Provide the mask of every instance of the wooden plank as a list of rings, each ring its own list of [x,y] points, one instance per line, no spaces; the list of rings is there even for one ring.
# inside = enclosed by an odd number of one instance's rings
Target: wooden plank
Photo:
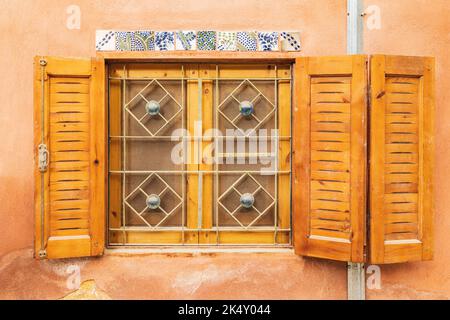
[[[403,262],[409,262],[420,261],[423,259],[422,252],[422,243],[411,243],[406,245],[404,244],[391,245],[393,244],[386,245],[385,252],[385,257],[384,262],[385,264]]]
[[[105,220],[104,214],[106,194],[105,189],[106,181],[105,152],[106,148],[105,85],[105,66],[103,60],[99,60],[46,57],[47,63],[44,74],[45,84],[44,96],[37,90],[35,100],[36,128],[41,129],[41,108],[40,101],[44,100],[45,128],[45,141],[49,148],[50,156],[49,170],[44,174],[44,190],[36,189],[37,200],[41,198],[39,193],[44,192],[45,203],[44,228],[44,239],[41,234],[40,199],[36,207],[36,253],[41,247],[41,242],[49,238],[46,248],[48,258],[60,258],[99,255],[103,252]],[[40,82],[40,72],[36,69],[36,90]],[[40,133],[35,130],[36,143],[40,142]],[[36,182],[40,181],[40,174],[36,174]]]
[[[239,79],[258,78],[271,78],[275,79],[277,76],[276,69],[274,64],[260,65],[262,64],[224,64],[219,66],[219,75],[218,75],[220,79],[233,78]]]
[[[214,65],[199,65],[199,74],[200,78],[204,78],[202,81],[202,113],[201,117],[202,121],[202,137],[207,136],[204,134],[214,128],[214,111],[215,107],[214,102],[214,85],[212,80],[208,80],[206,79],[216,77],[216,69]],[[213,225],[214,202],[213,199],[214,195],[213,180],[214,178],[212,174],[204,174],[202,181],[203,185],[202,204],[202,228],[207,229],[211,229]],[[199,170],[204,171],[209,171],[213,170],[213,163],[208,163],[204,156],[207,152],[207,148],[214,143],[203,138],[201,142],[202,159],[199,165]],[[214,232],[204,231],[206,232],[201,231],[199,234],[199,244],[215,243],[215,236]],[[213,156],[211,153],[211,160]]]
[[[141,245],[146,245],[150,244],[157,245],[175,244],[182,243],[182,231],[158,231],[150,232],[128,231],[125,232],[121,231],[110,231],[111,235],[111,240],[110,245],[122,245],[125,243],[132,245],[140,244]],[[116,239],[116,242],[111,241]]]
[[[129,51],[125,52],[101,52],[97,51],[97,56],[102,57],[106,60],[113,61],[132,61],[160,62],[185,62],[187,61],[196,63],[203,62],[234,62],[238,61],[238,63],[257,62],[269,62],[273,63],[283,62],[287,63],[294,62],[294,60],[302,55],[298,52],[236,52],[216,51],[212,52],[202,51],[145,51],[133,52]]]
[[[119,228],[122,224],[122,201],[123,199],[121,190],[122,180],[122,175],[109,175],[109,205],[108,228]],[[122,135],[121,130],[122,125],[121,88],[121,82],[118,80],[110,80],[109,85],[109,105],[108,109],[109,117],[109,125],[110,135],[114,135],[118,136]],[[122,167],[122,161],[121,157],[122,151],[122,141],[119,139],[111,139],[109,145],[109,166],[111,170],[120,170]],[[108,232],[108,243],[115,243],[119,242],[118,236],[118,232]]]
[[[69,78],[82,76],[87,77],[91,76],[91,58],[74,58],[52,57],[45,57],[47,61],[46,71],[47,75],[60,77],[61,75],[65,80],[64,76]]]
[[[308,66],[309,58],[305,57],[296,59],[294,70],[294,86],[293,139],[293,162],[292,185],[292,203],[293,211],[292,216],[293,234],[293,238],[295,253],[299,255],[309,255],[309,245],[307,240],[310,232],[309,224],[310,214],[310,146],[311,140],[309,103],[310,99],[309,94],[311,86],[308,71]]]
[[[265,244],[270,245],[274,244],[275,232],[254,232],[250,231],[246,232],[242,231],[221,231],[219,235],[218,243],[224,245],[238,244],[253,245],[263,245]],[[277,238],[278,244],[289,244],[289,232],[283,231],[278,231],[280,236]]]
[[[187,174],[186,198],[186,227],[190,229],[194,229],[198,228],[198,174],[194,173]],[[187,80],[186,98],[187,118],[186,124],[188,132],[192,135],[196,132],[195,127],[195,122],[199,119],[198,108],[198,80]],[[187,144],[190,151],[190,160],[186,167],[187,171],[194,172],[199,170],[198,157],[198,147],[194,140],[190,140]],[[185,232],[185,244],[199,244],[199,237],[198,232]],[[199,74],[199,65],[190,65],[185,68],[187,78],[198,78]]]
[[[71,237],[73,238],[65,239],[49,239],[47,247],[47,255],[49,259],[54,259],[69,258],[91,256],[91,241],[89,237],[81,238],[81,239],[76,236]]]
[[[370,134],[371,138],[370,147],[370,175],[371,179],[370,188],[370,208],[371,215],[370,242],[371,262],[376,263],[384,263],[384,252],[385,248],[384,243],[384,217],[383,208],[385,189],[384,175],[383,171],[385,164],[385,125],[386,99],[385,94],[386,90],[385,83],[385,56],[373,56],[371,59],[371,98],[371,124],[370,126],[371,130]]]
[[[422,250],[422,260],[429,260],[433,259],[434,251],[434,214],[435,210],[434,191],[435,148],[435,58],[424,58],[424,68],[423,77],[420,88],[423,90],[422,102],[423,106],[421,115],[422,125],[420,131],[420,136],[419,140],[423,143],[419,151],[422,155],[421,159],[422,163],[421,170],[419,174],[421,178],[420,185],[420,198],[419,203],[422,214],[421,219],[422,223],[420,231],[423,245]]]
[[[294,116],[294,127],[299,126],[298,131],[294,133],[294,146],[295,154],[300,153],[300,157],[294,156],[294,178],[303,181],[294,185],[294,217],[299,217],[302,221],[298,224],[294,221],[294,235],[300,235],[301,239],[295,238],[296,252],[304,255],[344,261],[364,262],[365,214],[365,194],[366,178],[365,170],[366,154],[366,89],[367,79],[365,70],[366,64],[366,56],[304,58],[297,60],[296,77],[300,79],[300,85],[296,85],[297,100],[301,109],[296,109]],[[295,203],[302,203],[297,208]]]
[[[106,187],[107,181],[107,168],[106,164],[107,148],[107,128],[106,107],[105,103],[106,99],[106,80],[105,63],[103,59],[99,58],[92,58],[92,70],[90,94],[90,126],[91,138],[90,143],[91,147],[90,154],[90,163],[91,163],[89,180],[91,193],[90,198],[90,226],[91,248],[91,255],[97,256],[103,254],[105,243],[106,213],[106,207],[107,191]]]
[[[125,76],[129,78],[138,78],[161,79],[180,78],[182,77],[181,73],[182,65],[180,64],[158,63],[159,64],[143,63],[126,63],[126,76],[124,73],[124,64],[110,64],[109,75],[112,77],[116,77],[122,78]]]
[[[291,136],[292,102],[292,81],[283,80],[278,82],[278,118],[279,136]],[[288,175],[278,175],[278,197],[277,220],[278,228],[285,229],[291,229],[291,200],[292,194],[291,185],[291,177]],[[291,150],[291,141],[282,140],[284,141],[279,141],[279,146],[278,169],[282,171],[291,171],[291,159],[292,155]],[[290,243],[290,234],[288,233],[280,232],[275,240],[278,243]],[[279,66],[277,70],[281,75],[282,77],[291,76],[291,67],[289,66],[284,70]]]
[[[366,69],[367,61],[367,56],[353,56],[352,62],[351,107],[351,165],[350,169],[351,179],[351,184],[350,215],[351,213],[352,250],[351,257],[353,262],[364,262],[364,247],[366,231],[366,211],[367,163],[367,91],[367,73]]]
[[[434,70],[433,59],[417,57],[383,56],[373,56],[371,74],[372,82],[372,120],[371,143],[372,148],[371,171],[371,263],[394,263],[432,259],[432,243],[433,231],[432,226],[433,206],[432,193],[433,132],[428,130],[428,139],[424,137],[426,126],[433,126],[434,98],[428,100],[424,97],[430,96],[434,97]],[[424,152],[428,147],[431,152]],[[427,181],[426,187],[423,181]],[[428,225],[424,226],[426,220]]]
[[[35,258],[39,258],[39,253],[41,248],[45,248],[49,232],[47,223],[49,211],[47,207],[48,201],[48,188],[44,187],[49,184],[48,181],[49,172],[41,173],[38,166],[38,147],[42,142],[48,145],[48,120],[49,108],[48,99],[44,99],[48,96],[48,77],[45,72],[43,74],[40,61],[44,57],[34,57],[34,75],[33,79],[34,89],[33,93],[34,105],[34,179],[35,183],[34,196],[35,240],[34,247],[34,254]],[[43,87],[41,80],[44,80]],[[40,211],[44,208],[43,212]]]

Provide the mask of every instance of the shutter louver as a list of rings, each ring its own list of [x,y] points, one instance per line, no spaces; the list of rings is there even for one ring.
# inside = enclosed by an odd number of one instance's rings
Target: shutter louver
[[[365,56],[347,56],[343,57],[329,57],[299,58],[296,62],[296,105],[294,115],[294,152],[293,211],[294,241],[296,253],[302,255],[344,261],[362,262],[364,258],[366,163],[366,92],[367,84]]]
[[[69,59],[46,57],[42,58],[38,57],[35,61],[35,138],[36,159],[35,164],[36,176],[36,256],[52,258],[60,258],[102,255],[104,245],[105,207],[105,164],[104,151],[106,147],[105,132],[104,84],[104,66],[102,60],[80,59]],[[43,143],[47,146],[49,159],[47,170],[42,173],[38,166],[38,146]],[[46,61],[43,66],[40,61]]]
[[[370,167],[371,231],[371,262],[377,264],[427,260],[432,259],[432,230],[433,204],[432,197],[433,189],[432,180],[434,107],[434,59],[430,58],[390,56],[378,55],[371,58],[371,157]]]

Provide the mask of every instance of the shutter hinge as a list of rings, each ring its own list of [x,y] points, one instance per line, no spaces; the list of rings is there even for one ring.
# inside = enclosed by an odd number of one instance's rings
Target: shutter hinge
[[[39,144],[38,149],[38,165],[40,172],[46,172],[48,167],[49,159],[49,154],[48,149],[46,144]]]
[[[47,257],[47,253],[45,249],[41,249],[43,250],[39,250],[38,255],[39,258],[41,259],[45,259]]]

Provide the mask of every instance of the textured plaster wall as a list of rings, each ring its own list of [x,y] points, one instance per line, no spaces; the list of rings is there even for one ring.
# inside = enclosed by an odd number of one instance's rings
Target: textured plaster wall
[[[16,249],[31,246],[33,239],[33,139],[32,64],[34,55],[49,55],[82,57],[95,55],[95,30],[112,28],[119,29],[145,29],[168,30],[190,29],[199,30],[203,28],[217,30],[301,30],[305,55],[345,54],[346,28],[345,1],[339,0],[299,1],[273,0],[229,0],[225,1],[205,0],[158,0],[148,1],[126,0],[68,0],[24,0],[20,1],[0,0],[0,33],[3,44],[0,49],[0,59],[3,75],[0,79],[0,96],[2,100],[0,120],[0,180],[0,254]],[[81,30],[69,30],[66,26],[67,17],[66,8],[70,5],[78,5],[81,9]]]
[[[24,0],[20,1],[0,0],[0,34],[3,44],[0,51],[3,75],[0,79],[0,136],[3,140],[0,144],[0,298],[58,298],[68,294],[66,270],[70,263],[81,267],[81,280],[95,279],[97,286],[112,298],[289,298],[345,299],[346,295],[346,264],[297,257],[292,254],[224,254],[202,255],[152,255],[135,257],[109,256],[98,259],[80,259],[72,261],[36,261],[30,258],[34,232],[33,211],[33,146],[32,59],[34,55],[94,56],[95,29],[132,29],[151,28],[155,29],[276,30],[301,30],[304,55],[332,55],[345,54],[346,42],[346,0],[231,0],[227,1],[203,0],[156,0],[152,1],[118,0],[113,1],[61,0]],[[443,0],[372,0],[366,0],[366,5],[377,4],[381,7],[382,29],[365,32],[365,49],[368,53],[383,52],[387,53],[436,56],[438,64],[437,124],[436,203],[436,260],[432,262],[382,267],[382,290],[368,290],[368,298],[450,298],[449,261],[450,199],[447,195],[450,190],[448,165],[450,129],[446,116],[450,116],[448,103],[450,82],[444,75],[449,69],[449,43],[450,25],[448,21],[450,2]],[[73,4],[81,7],[81,30],[66,29],[66,7]]]
[[[107,1],[67,0],[24,0],[20,1],[0,0],[0,33],[4,44],[0,50],[3,75],[0,79],[1,112],[0,117],[0,136],[4,140],[0,145],[0,255],[6,254],[0,262],[0,298],[57,298],[67,294],[65,269],[69,262],[38,262],[31,259],[31,253],[27,248],[32,247],[34,230],[33,213],[33,145],[32,59],[34,55],[95,56],[95,29],[135,29],[149,28],[159,30],[181,29],[246,30],[301,30],[305,55],[345,54],[346,28],[346,3],[341,0],[298,1],[272,0],[161,0],[147,1],[125,0]],[[303,259],[290,254],[278,255],[246,255],[224,254],[217,256],[190,256],[168,257],[163,255],[135,258],[111,257],[76,261],[81,267],[82,280],[94,278],[98,286],[114,298],[206,298],[210,297],[273,298],[345,298],[345,264]],[[66,7],[73,4],[81,7],[81,30],[66,29]],[[272,279],[279,279],[274,285]]]
[[[365,0],[365,6],[376,5],[381,9],[381,30],[366,30],[364,36],[364,47],[366,53],[377,53],[419,55],[436,56],[436,140],[435,187],[435,206],[436,210],[435,227],[435,258],[433,262],[413,263],[382,267],[382,290],[368,290],[368,298],[420,298],[424,299],[438,296],[450,298],[450,166],[450,79],[449,75],[450,67],[450,19],[450,0],[435,0],[431,1],[423,0]]]

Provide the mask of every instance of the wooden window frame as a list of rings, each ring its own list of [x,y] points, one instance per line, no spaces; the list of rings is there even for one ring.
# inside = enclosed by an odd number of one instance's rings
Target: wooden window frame
[[[295,89],[292,93],[292,116],[295,117],[299,103],[298,80],[303,74],[295,74],[296,68],[298,72],[302,55],[298,52],[235,52],[201,51],[168,51],[164,52],[146,51],[142,52],[97,52],[96,57],[92,58],[92,69],[89,74],[95,75],[94,100],[99,106],[93,109],[92,113],[97,119],[106,116],[106,107],[108,99],[108,94],[106,87],[108,64],[113,63],[150,62],[167,63],[171,62],[184,63],[243,63],[248,64],[255,63],[292,64],[294,84]],[[95,186],[97,192],[92,193],[91,199],[95,204],[96,214],[91,217],[91,221],[94,237],[90,247],[83,252],[77,252],[58,246],[49,258],[102,255],[103,253],[107,221],[102,217],[107,214],[106,204],[108,197],[108,190],[100,181],[108,176],[108,160],[102,152],[107,149],[107,142],[106,138],[108,131],[107,121],[104,117],[104,123],[96,128],[97,124],[93,123],[94,132],[99,132],[93,135],[93,145],[99,147],[92,151],[93,158]],[[46,75],[54,72],[58,75],[77,76],[86,74],[77,71],[78,65],[73,69],[70,62],[76,59],[48,57],[54,64],[49,65],[41,78],[39,69],[35,67],[35,130],[39,131],[40,125],[39,109],[40,103],[49,103],[41,99],[43,93],[47,94],[46,90],[40,91]],[[405,71],[390,72],[396,75],[402,73],[416,75],[417,67],[415,62],[428,58],[429,63],[426,74],[429,83],[427,89],[427,103],[434,111],[434,58],[394,56],[389,59],[400,59]],[[412,260],[429,260],[432,256],[432,210],[431,195],[427,201],[427,205],[431,208],[430,214],[427,218],[427,228],[429,232],[423,254]],[[45,225],[43,230],[39,230],[41,214],[39,209],[40,199],[36,198],[36,257],[38,257],[39,245],[46,234]],[[431,159],[426,166],[428,174],[426,178],[427,184],[432,187],[433,180],[431,172],[432,164]],[[427,128],[427,138],[431,143],[428,150],[432,153],[432,123]],[[370,261],[387,263],[409,261],[410,258],[393,261],[380,261],[374,258]],[[41,190],[38,185],[35,190],[36,197],[46,190]],[[293,211],[292,228],[295,234],[296,223]],[[36,57],[34,65],[39,66],[40,57]],[[327,253],[322,258],[336,259]],[[291,180],[295,180],[295,170],[293,162],[293,171]],[[323,74],[335,73],[325,68]],[[426,118],[431,120],[433,116],[431,112]],[[372,85],[374,79],[370,79],[367,84]],[[104,135],[104,146],[100,145]],[[34,139],[41,137],[37,132]],[[313,57],[322,62],[323,58]],[[292,138],[295,139],[295,128],[293,128],[294,134]],[[295,144],[293,144],[293,153],[295,153]],[[368,105],[364,112],[369,112]],[[303,228],[300,223],[296,228]],[[47,139],[45,131],[43,139]],[[372,138],[368,136],[366,143]],[[432,194],[430,188],[427,194]],[[358,236],[366,238],[365,234]],[[65,65],[68,61],[69,68]],[[35,177],[40,177],[36,172]],[[294,198],[296,193],[292,191]],[[38,170],[37,164],[34,169]],[[362,260],[358,256],[358,261]]]
[[[108,65],[112,63],[206,63],[238,63],[249,64],[254,63],[291,64],[293,71],[297,59],[302,55],[298,52],[220,52],[216,51],[212,52],[204,51],[167,51],[163,52],[151,51],[134,52],[126,51],[124,52],[97,52],[97,58],[104,60],[105,70],[105,81],[107,80],[108,72]],[[105,247],[114,250],[116,247],[109,247],[107,238],[108,234],[107,226],[105,228]],[[295,97],[293,89],[291,100],[292,100],[291,113],[295,106]],[[105,105],[107,109],[108,93],[105,89]],[[106,159],[105,173],[108,177],[108,159]],[[151,248],[165,247],[166,245],[153,244]],[[257,248],[261,245],[249,245],[249,247]],[[293,80],[294,82],[294,74],[291,75]],[[105,214],[108,216],[107,208]],[[290,246],[294,247],[292,241]],[[212,242],[211,246],[216,246]],[[108,192],[108,186],[105,191]],[[293,222],[291,220],[291,229]],[[221,247],[222,250],[227,247]],[[108,225],[106,220],[105,225]],[[200,234],[201,238],[204,235]]]

